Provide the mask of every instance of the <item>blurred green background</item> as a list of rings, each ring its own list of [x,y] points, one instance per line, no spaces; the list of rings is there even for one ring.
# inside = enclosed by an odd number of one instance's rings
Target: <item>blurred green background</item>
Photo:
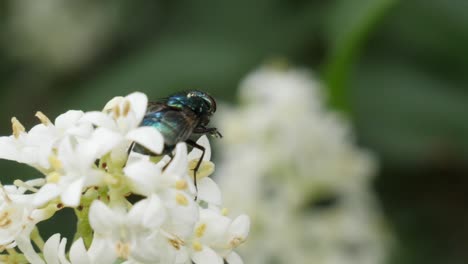
[[[234,101],[239,81],[250,71],[271,59],[283,58],[293,65],[305,66],[317,72],[328,88],[329,105],[347,114],[354,124],[360,145],[375,151],[381,161],[380,174],[375,183],[375,188],[382,203],[385,214],[399,241],[390,263],[468,263],[468,255],[468,93],[466,89],[468,82],[468,0],[407,0],[265,1],[196,1],[84,0],[2,0],[0,5],[0,131],[2,135],[10,134],[10,117],[15,116],[29,128],[35,123],[34,114],[39,109],[52,118],[69,109],[95,110],[101,108],[110,98],[137,90],[147,93],[150,98],[162,97],[174,91],[193,88],[206,90],[222,101]],[[0,161],[3,184],[14,178],[35,175],[34,170],[10,162]],[[65,211],[61,225],[75,224]]]

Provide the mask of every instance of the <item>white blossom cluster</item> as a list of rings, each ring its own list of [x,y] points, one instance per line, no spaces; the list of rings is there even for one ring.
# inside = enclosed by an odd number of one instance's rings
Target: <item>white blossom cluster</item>
[[[5,28],[1,33],[6,41],[4,46],[9,52],[17,57],[42,68],[47,67],[57,71],[63,71],[74,70],[93,59],[98,52],[106,45],[114,32],[119,20],[122,16],[122,11],[115,2],[78,0],[74,1],[50,0],[11,0],[5,5],[8,16],[4,16],[5,22]]]
[[[226,205],[232,210],[246,210],[251,218],[253,228],[249,238],[249,246],[242,249],[242,254],[248,263],[265,264],[299,263],[342,264],[374,264],[383,263],[386,255],[386,233],[370,187],[376,164],[371,154],[355,146],[348,124],[336,114],[325,109],[319,84],[306,70],[263,67],[250,74],[240,85],[240,106],[220,108],[221,112],[217,114],[218,126],[223,128],[224,138],[218,143],[223,156],[218,164],[219,182],[224,194]]]
[[[13,185],[0,185],[0,263],[64,264],[69,263],[160,263],[237,264],[243,261],[233,250],[246,240],[250,226],[250,220],[245,214],[229,219],[227,209],[222,207],[221,193],[216,183],[208,177],[214,170],[214,165],[210,160],[211,153],[208,139],[204,136],[197,141],[207,149],[200,169],[197,174],[198,186],[197,195],[193,182],[193,169],[201,155],[199,149],[188,153],[185,143],[178,143],[172,157],[168,156],[159,159],[133,152],[128,155],[129,147],[134,141],[155,153],[161,153],[164,146],[163,136],[155,128],[139,126],[146,111],[147,95],[137,92],[124,97],[116,97],[107,103],[103,111],[69,111],[59,116],[52,123],[41,111],[36,114],[41,123],[27,131],[16,118],[12,119],[13,135],[0,137],[0,158],[28,164],[42,173],[43,177],[26,181],[16,180]],[[75,209],[77,217],[77,233],[69,251],[66,252],[67,239],[57,233],[44,242],[38,231],[37,224],[53,217],[56,212],[66,207]],[[131,195],[141,197],[139,201],[131,203],[129,199]]]

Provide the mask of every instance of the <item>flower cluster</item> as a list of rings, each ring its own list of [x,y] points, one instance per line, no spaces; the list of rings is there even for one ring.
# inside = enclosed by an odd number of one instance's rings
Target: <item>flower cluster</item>
[[[218,125],[228,132],[219,143],[223,156],[218,164],[219,183],[226,198],[225,203],[232,210],[246,210],[250,216],[254,227],[249,237],[249,247],[243,248],[242,254],[248,263],[337,263],[373,264],[383,263],[386,253],[386,236],[370,185],[376,166],[373,155],[355,146],[348,124],[337,114],[326,110],[322,103],[323,97],[319,84],[306,70],[263,67],[250,74],[240,85],[240,107],[221,106],[217,117]]]
[[[242,263],[241,258],[232,250],[245,241],[249,231],[250,220],[245,214],[232,219],[228,217],[227,209],[222,208],[221,193],[216,183],[208,177],[214,170],[214,165],[210,160],[211,153],[208,139],[204,135],[196,142],[205,147],[206,153],[198,174],[198,194],[193,184],[193,166],[201,156],[198,150],[188,151],[185,143],[178,143],[172,156],[154,157],[128,151],[132,143],[137,143],[154,153],[162,153],[164,142],[162,135],[154,128],[138,126],[146,112],[147,96],[137,92],[124,97],[117,97],[108,102],[102,111],[85,112],[79,111],[69,111],[59,116],[52,123],[41,111],[36,114],[41,123],[27,131],[16,118],[12,119],[13,135],[0,138],[0,158],[27,164],[41,172],[44,177],[27,181],[16,180],[13,185],[0,185],[0,253],[0,263],[185,263]],[[52,218],[57,211],[67,207],[75,210],[77,217],[77,232],[69,252],[65,252],[67,240],[58,233],[52,236],[44,243],[38,231],[37,223]]]
[[[39,2],[32,0],[16,0],[10,2],[3,17],[5,26],[0,35],[9,41],[4,43],[4,47],[9,53],[33,66],[51,69],[58,72],[66,72],[75,70],[91,61],[109,42],[115,32],[117,23],[124,13],[124,10],[114,3],[77,1],[70,2],[58,0],[44,0]]]

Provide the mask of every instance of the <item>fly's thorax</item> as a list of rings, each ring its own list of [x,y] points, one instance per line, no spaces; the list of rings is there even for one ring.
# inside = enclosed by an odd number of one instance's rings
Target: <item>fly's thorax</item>
[[[181,93],[171,96],[167,100],[167,105],[174,108],[179,109],[188,109],[194,112],[198,116],[200,120],[203,120],[202,124],[205,125],[209,119],[213,114],[216,110],[216,103],[214,99],[208,94],[204,92],[195,90]]]

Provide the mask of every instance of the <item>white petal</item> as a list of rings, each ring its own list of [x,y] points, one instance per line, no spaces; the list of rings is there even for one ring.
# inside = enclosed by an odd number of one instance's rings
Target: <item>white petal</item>
[[[182,249],[177,251],[176,254],[176,258],[175,263],[180,264],[186,263],[190,263],[191,264],[191,262],[188,250],[186,249],[188,248],[182,248]]]
[[[136,193],[144,195],[149,195],[154,192],[157,187],[158,179],[161,174],[161,170],[158,166],[151,162],[146,160],[141,160],[139,161],[133,162],[128,165],[124,168],[124,172],[127,177],[132,181],[132,188]]]
[[[137,120],[140,122],[143,118],[146,112],[146,110],[148,102],[147,96],[143,93],[139,92],[135,92],[125,97],[130,102],[131,108],[133,111]]]
[[[34,196],[33,204],[38,207],[43,205],[49,201],[57,197],[61,192],[60,188],[55,184],[49,184],[46,184],[39,189],[39,190]]]
[[[54,123],[57,128],[63,130],[65,130],[72,127],[76,125],[80,119],[84,114],[83,111],[74,110],[70,110],[65,113],[60,115],[56,118]]]
[[[152,152],[156,154],[160,154],[164,147],[164,141],[163,137],[160,132],[156,129],[152,127],[144,126],[146,127],[141,127],[131,130],[126,136],[127,139],[135,142],[145,147]]]
[[[110,153],[110,157],[116,167],[122,167],[130,163],[128,151],[132,143],[127,140],[122,140],[121,142],[112,149]],[[130,152],[130,154],[131,154],[135,152]]]
[[[231,252],[226,258],[227,263],[230,264],[243,264],[243,261],[241,257],[235,252]]]
[[[67,240],[66,238],[62,238],[59,245],[58,252],[58,256],[61,263],[62,264],[70,264],[70,263],[67,259],[65,255],[66,248],[66,244]]]
[[[43,250],[45,260],[47,264],[59,264],[58,254],[59,254],[58,250],[60,241],[60,234],[56,233],[49,238],[44,245]]]
[[[95,235],[93,239],[92,243],[88,251],[89,257],[90,255],[92,264],[93,263],[106,264],[112,264],[117,258],[116,252],[115,249],[108,239],[99,238]]]
[[[46,209],[35,209],[31,212],[30,216],[36,224],[37,223],[48,219],[51,217],[51,213],[49,209],[45,208]]]
[[[207,177],[204,178],[198,181],[197,186],[198,184],[198,198],[201,200],[217,205],[221,205],[222,201],[221,192],[218,186],[211,178]]]
[[[203,160],[209,161],[211,158],[211,149],[209,141],[207,136],[206,135],[202,135],[197,141],[197,143],[205,148],[205,154]],[[202,152],[201,150],[197,148],[193,148],[191,152],[188,155],[188,159],[189,161],[195,159],[200,159]]]
[[[249,233],[250,227],[250,218],[246,215],[241,215],[234,219],[229,228],[228,233],[229,239],[236,238],[241,238],[246,239]]]
[[[58,155],[57,155],[62,163],[62,164],[66,171],[69,168],[74,168],[76,163],[78,163],[76,156],[77,156],[73,148],[72,142],[70,137],[66,137],[61,141],[59,146],[58,147]]]
[[[3,159],[10,160],[14,160],[20,162],[22,162],[18,159],[20,159],[19,155],[20,155],[16,146],[16,142],[12,136],[2,136],[4,137],[0,137],[0,158]]]
[[[103,127],[112,130],[117,131],[117,127],[114,120],[111,117],[104,113],[96,111],[92,111],[94,112],[89,112],[85,113],[81,120],[84,121],[89,122],[99,127]]]
[[[85,187],[94,186],[100,186],[102,185],[107,174],[107,173],[101,170],[91,169],[86,172],[84,184]]]
[[[38,186],[43,186],[46,182],[44,178],[36,178],[38,179],[34,179],[26,181],[26,185],[27,184],[31,186],[40,187]],[[5,185],[4,187],[6,187]]]
[[[72,245],[70,249],[70,259],[73,264],[88,264],[92,263],[88,255],[82,238],[77,239]]]
[[[28,135],[32,134],[33,136],[33,138],[44,137],[52,137],[52,135],[50,135],[54,133],[54,130],[52,126],[47,126],[41,123],[42,124],[38,124],[33,127],[28,131]]]
[[[186,237],[192,234],[194,226],[199,218],[199,213],[198,204],[194,201],[192,197],[181,191],[176,191],[172,190],[167,192],[169,195],[166,197],[162,197],[162,200],[165,201],[165,205],[168,209],[168,219],[165,223],[163,228],[168,232],[176,235],[180,237]],[[179,204],[175,199],[177,196],[184,197],[188,204]]]
[[[28,261],[32,264],[44,264],[44,262],[34,250],[30,239],[29,238],[29,234],[28,236],[24,235],[20,235],[16,240],[17,245]]]
[[[79,205],[81,197],[81,195],[84,183],[84,178],[79,178],[81,179],[76,180],[69,185],[62,191],[61,195],[61,199],[62,201],[65,206],[75,207]]]
[[[89,221],[92,228],[96,233],[110,234],[117,225],[120,220],[118,215],[115,213],[107,206],[103,202],[96,200],[90,205],[89,217]]]
[[[127,166],[133,163],[141,161],[150,161],[150,157],[146,155],[131,151],[128,155],[128,157],[126,162]],[[128,145],[126,149],[128,150],[129,146]],[[163,167],[162,165],[161,167]]]
[[[171,161],[167,167],[164,171],[164,174],[170,175],[174,175],[179,176],[187,174],[187,162],[188,164],[187,155],[187,147],[185,143],[178,143],[175,150],[175,154]]]
[[[94,162],[94,159],[102,157],[103,155],[107,153],[116,146],[120,143],[123,138],[120,134],[108,129],[104,128],[97,128],[94,132],[89,140],[84,144],[79,145],[82,148],[87,148],[91,150],[85,152],[92,154],[92,162]],[[83,152],[81,149],[78,151]]]
[[[166,213],[162,203],[160,199],[157,195],[153,195],[146,199],[142,200],[138,202],[132,207],[127,216],[127,220],[135,223],[140,222],[142,226],[149,228],[156,228],[160,227],[166,218]]]
[[[106,104],[103,109],[103,112],[107,112],[110,111],[121,103],[124,99],[125,98],[121,96],[117,96],[113,98],[107,103]]]
[[[223,260],[215,251],[210,248],[205,246],[201,251],[197,251],[193,254],[192,259],[196,264],[223,264]]]
[[[206,243],[211,243],[223,240],[229,227],[231,223],[231,219],[221,215],[213,210],[209,209],[202,209],[200,212],[200,223],[206,224],[206,228],[202,240],[208,242]]]
[[[94,129],[92,124],[90,123],[84,123],[80,124],[67,130],[67,134],[78,137],[87,138],[90,136]]]

